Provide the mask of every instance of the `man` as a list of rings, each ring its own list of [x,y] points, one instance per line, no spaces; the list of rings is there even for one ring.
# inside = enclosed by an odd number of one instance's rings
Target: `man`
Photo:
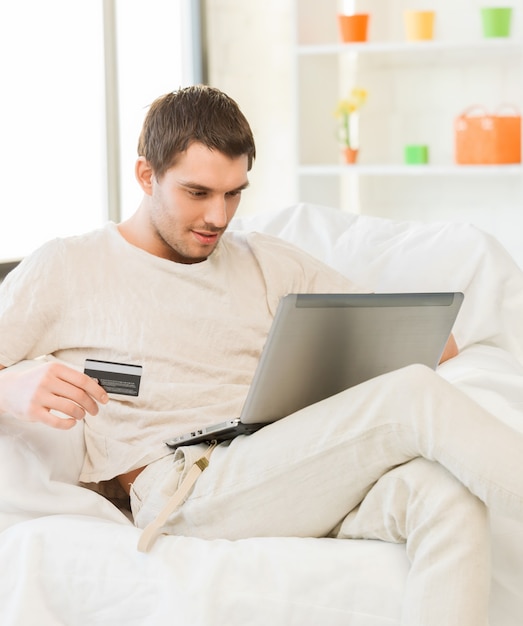
[[[250,127],[234,101],[216,89],[196,85],[158,98],[149,109],[139,141],[136,177],[143,191],[143,200],[132,218],[82,236],[49,242],[22,262],[3,284],[0,294],[0,362],[5,369],[0,376],[0,412],[65,429],[84,419],[87,453],[80,481],[102,484],[116,478],[128,495],[136,525],[143,528],[152,523],[208,447],[198,444],[172,452],[163,443],[165,438],[238,415],[280,297],[291,292],[344,292],[358,289],[349,280],[292,246],[266,235],[224,232],[237,209],[256,152]],[[261,429],[256,433],[215,447],[208,468],[190,489],[185,502],[170,515],[163,530],[176,534],[234,539],[262,535],[362,537],[405,542],[411,565],[402,624],[478,626],[487,625],[490,570],[486,504],[521,520],[523,516],[522,437],[499,422],[426,367],[412,366],[367,382]],[[111,396],[82,370],[86,358],[140,365],[143,371],[138,397]],[[21,372],[9,366],[45,355],[42,363]],[[471,431],[475,433],[475,445],[468,444]],[[457,352],[451,344],[448,357]]]

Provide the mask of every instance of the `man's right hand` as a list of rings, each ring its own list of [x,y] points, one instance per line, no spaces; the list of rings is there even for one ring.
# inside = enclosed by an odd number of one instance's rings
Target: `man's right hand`
[[[39,365],[30,369],[20,370],[0,367],[4,371],[0,371],[0,412],[6,413],[23,421],[40,422],[59,429],[70,429],[88,413],[94,416],[98,411],[98,403],[105,404],[108,400],[107,392],[92,378],[62,363],[52,362]],[[60,412],[63,417],[52,414],[52,410]]]

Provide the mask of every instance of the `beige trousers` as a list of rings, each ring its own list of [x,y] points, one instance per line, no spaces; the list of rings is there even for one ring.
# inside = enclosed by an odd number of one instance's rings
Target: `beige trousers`
[[[403,625],[414,626],[487,626],[490,576],[488,519],[484,503],[501,513],[523,520],[523,436],[499,421],[427,367],[411,366],[364,383],[292,415],[253,434],[216,447],[207,470],[201,475],[188,499],[170,518],[164,532],[197,537],[235,539],[258,536],[291,536],[357,538],[373,538],[405,543],[411,566],[404,603]],[[190,446],[149,466],[136,480],[131,491],[131,504],[136,525],[143,528],[157,516],[192,464],[205,451],[205,446]]]

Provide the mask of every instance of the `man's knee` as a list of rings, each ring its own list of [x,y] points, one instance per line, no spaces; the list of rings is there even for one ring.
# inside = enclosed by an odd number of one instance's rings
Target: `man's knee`
[[[419,457],[394,468],[383,475],[371,489],[357,508],[348,515],[337,530],[337,536],[343,538],[363,537],[398,542],[409,540],[412,549],[431,534],[440,547],[446,541],[463,541],[465,546],[475,545],[480,546],[485,540],[488,527],[485,505],[441,465]]]
[[[452,523],[453,528],[469,533],[471,526],[475,525],[480,533],[486,528],[487,520],[486,508],[483,502],[469,491],[457,478],[437,462],[429,461],[423,458],[416,458],[410,462],[392,470],[388,479],[396,484],[395,489],[396,494],[400,493],[407,515],[416,513],[418,517],[418,524],[424,517],[432,525]]]
[[[411,364],[388,374],[396,385],[403,391],[410,392],[418,390],[423,391],[437,386],[448,385],[434,370],[427,366],[422,364]]]

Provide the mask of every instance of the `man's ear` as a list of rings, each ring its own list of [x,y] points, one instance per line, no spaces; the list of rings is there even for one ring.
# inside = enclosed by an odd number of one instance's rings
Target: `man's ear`
[[[135,171],[135,176],[138,182],[144,193],[148,195],[152,195],[152,184],[154,173],[152,168],[147,160],[142,155],[136,160]]]

